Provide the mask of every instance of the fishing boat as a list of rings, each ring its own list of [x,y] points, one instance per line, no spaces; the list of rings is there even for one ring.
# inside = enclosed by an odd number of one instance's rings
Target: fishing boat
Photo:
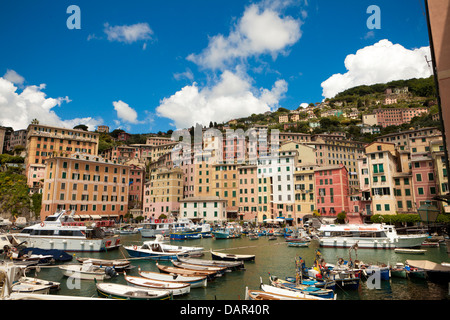
[[[63,272],[64,276],[65,276],[82,280],[93,280],[95,279],[100,280],[109,279],[116,275],[115,271],[110,267],[105,268],[101,268],[92,264],[89,260],[80,265],[62,265],[58,268]]]
[[[172,264],[176,267],[183,269],[193,270],[200,271],[214,271],[218,273],[219,274],[224,274],[227,269],[226,267],[210,266],[204,266],[189,264],[178,261],[172,260]]]
[[[122,270],[130,268],[131,264],[130,260],[124,259],[120,259],[112,260],[102,259],[83,257],[78,257],[77,260],[78,262],[83,263],[87,261],[90,261],[93,265],[98,267],[101,268],[110,267],[114,268],[117,272],[124,271]]]
[[[293,291],[295,291],[310,295],[316,296],[324,298],[334,298],[334,291],[330,289],[326,289],[318,288],[312,285],[301,284],[299,280],[298,283],[293,283],[289,281],[283,280],[275,276],[270,276],[269,279],[272,286]]]
[[[126,226],[122,226],[115,230],[117,231],[114,231],[118,234],[124,235],[135,234],[139,233],[140,229],[138,228],[133,227],[130,225],[124,225]]]
[[[172,300],[172,292],[169,290],[157,290],[131,286],[113,283],[99,283],[95,280],[96,284],[97,292],[99,296],[111,299],[126,300]]]
[[[261,290],[268,293],[281,295],[293,298],[296,298],[304,300],[333,300],[337,299],[335,293],[332,298],[324,298],[317,296],[312,295],[297,291],[288,290],[288,289],[279,288],[274,286],[263,284],[261,279],[261,283],[260,286]]]
[[[20,233],[14,234],[18,241],[27,241],[27,247],[31,247],[43,249],[56,249],[66,251],[84,251],[97,252],[119,248],[121,244],[119,236],[106,236],[102,228],[104,222],[94,222],[87,226],[85,222],[77,222],[73,219],[74,211],[67,215],[65,209],[49,216],[43,222],[24,228]]]
[[[268,236],[268,240],[276,240],[277,238],[277,236],[273,234],[272,234]]]
[[[156,263],[157,268],[161,271],[160,272],[178,275],[187,276],[206,276],[208,280],[212,281],[213,280],[215,279],[218,274],[216,271],[201,271],[185,269],[174,267],[173,266],[161,265],[158,263]]]
[[[396,263],[395,266],[391,267],[391,277],[402,278],[408,278],[408,275],[406,267],[403,263]]]
[[[288,246],[291,247],[308,247],[310,243],[308,242],[288,242]]]
[[[427,234],[404,235],[399,235],[393,225],[379,224],[370,224],[365,225],[357,224],[352,224],[336,225],[333,224],[329,225],[322,225],[319,229],[319,245],[323,247],[348,248],[358,244],[358,248],[383,249],[408,248],[420,247],[428,236]]]
[[[144,288],[156,290],[156,289],[165,291],[169,290],[174,296],[183,295],[190,293],[190,284],[184,283],[179,283],[163,281],[156,280],[140,277],[128,276],[125,271],[124,275],[125,281],[129,284],[136,287],[144,287]]]
[[[135,245],[131,246],[124,246],[125,249],[131,257],[141,257],[150,259],[155,260],[170,260],[177,259],[177,256],[203,256],[203,247],[196,247],[180,246],[172,245],[165,243],[162,236],[158,235],[154,241],[146,241],[140,246]]]
[[[433,281],[439,282],[446,283],[450,282],[450,265],[445,263],[440,264],[427,260],[406,260],[406,264],[411,267],[420,269],[426,271],[426,276],[428,280]]]
[[[213,260],[217,260],[234,261],[254,261],[255,259],[255,255],[232,254],[227,253],[215,252],[211,250],[210,251]]]
[[[212,231],[212,235],[215,239],[219,240],[220,239],[229,239],[240,238],[241,236],[241,231],[240,231],[236,228],[232,226],[226,226],[228,227],[219,228]]]
[[[246,288],[245,295],[245,300],[260,301],[282,300],[311,300],[313,299],[308,299],[296,297],[288,296],[282,294],[267,292],[259,290],[249,290],[247,286]]]
[[[52,281],[30,277],[22,276],[17,282],[30,284],[41,285],[50,286],[50,291],[56,291],[60,289],[60,282]]]
[[[184,224],[179,226],[176,224],[169,234],[170,240],[183,240],[194,239],[207,238],[212,237],[210,224],[206,223],[201,223],[197,224],[188,219],[182,219]]]
[[[161,273],[146,271],[142,271],[139,266],[138,272],[140,276],[148,279],[162,281],[178,283],[185,283],[189,284],[192,288],[207,287],[207,276],[186,276],[173,274]]]
[[[235,270],[244,269],[244,262],[242,261],[219,261],[215,260],[199,259],[185,257],[177,256],[178,261],[194,265],[207,266],[226,267],[228,271],[229,270]]]
[[[43,294],[49,294],[51,286],[50,285],[38,284],[22,282],[18,282],[14,284],[13,284],[11,288],[11,291],[17,293],[24,293]]]
[[[249,239],[252,240],[257,240],[259,239],[259,235],[256,233],[249,233],[248,236]]]
[[[361,264],[357,267],[362,270],[362,274],[366,276],[367,277],[369,277],[376,273],[380,275],[380,279],[383,280],[387,281],[389,280],[391,275],[390,272],[391,267],[384,264],[378,265],[369,265]]]
[[[291,233],[286,234],[285,239],[286,242],[309,242],[311,239],[303,228],[296,228],[295,230],[291,231]]]
[[[395,253],[404,254],[425,254],[427,250],[425,249],[416,249],[400,248],[396,248],[398,249],[394,249]]]

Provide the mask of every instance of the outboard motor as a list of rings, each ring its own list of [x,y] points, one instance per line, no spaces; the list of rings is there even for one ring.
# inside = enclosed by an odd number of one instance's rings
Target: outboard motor
[[[118,274],[115,270],[115,268],[113,267],[109,267],[109,266],[105,268],[105,274],[112,278],[117,276]]]

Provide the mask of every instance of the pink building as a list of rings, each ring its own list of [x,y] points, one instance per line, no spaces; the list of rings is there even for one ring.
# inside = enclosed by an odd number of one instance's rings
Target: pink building
[[[238,172],[239,191],[238,198],[239,209],[238,214],[241,220],[256,221],[257,216],[258,204],[258,200],[257,165],[250,166],[245,166],[239,167]]]
[[[432,200],[433,197],[437,196],[436,177],[435,177],[433,161],[430,155],[426,153],[420,153],[416,154],[412,154],[411,159],[412,173],[414,193],[416,204],[416,209],[420,207],[424,202],[426,200]],[[438,201],[432,201],[433,205],[438,206]]]
[[[341,164],[342,165],[318,167],[314,170],[315,183],[316,201],[316,207],[321,216],[337,216],[337,214],[343,211],[348,212],[350,211],[349,202],[349,189],[348,172],[345,166]]]
[[[131,209],[142,209],[142,205],[144,189],[145,175],[145,168],[134,165],[130,165],[129,187],[128,208]]]

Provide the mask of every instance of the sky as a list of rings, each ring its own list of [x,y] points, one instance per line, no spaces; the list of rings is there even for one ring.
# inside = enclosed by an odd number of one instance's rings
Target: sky
[[[111,131],[119,128],[131,133],[151,133],[189,127],[199,123],[208,126],[210,121],[221,123],[233,119],[283,108],[294,109],[329,98],[346,89],[363,84],[385,83],[392,80],[429,77],[432,71],[426,61],[431,59],[424,0],[277,0],[265,1],[229,0],[129,0],[125,1],[43,0],[1,0],[0,8],[0,125],[12,127],[16,130],[25,129],[34,117],[44,124],[70,128],[83,123],[93,130],[99,125],[108,125]]]

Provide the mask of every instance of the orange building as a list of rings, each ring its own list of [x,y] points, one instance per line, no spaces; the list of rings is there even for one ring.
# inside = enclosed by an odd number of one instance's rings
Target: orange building
[[[100,157],[86,154],[77,153],[67,157],[54,157],[46,160],[46,166],[42,201],[41,220],[61,209],[68,210],[75,210],[78,215],[86,215],[107,216],[116,219],[126,214],[128,210],[128,200],[130,167],[117,164],[109,160],[105,160]]]
[[[31,124],[28,126],[27,143],[26,147],[27,155],[25,161],[27,175],[28,174],[29,166],[33,164],[45,164],[47,159],[57,156],[62,157],[66,157],[77,152],[84,153],[91,155],[97,155],[98,153],[99,133],[92,132],[74,129],[70,129],[37,124]]]

